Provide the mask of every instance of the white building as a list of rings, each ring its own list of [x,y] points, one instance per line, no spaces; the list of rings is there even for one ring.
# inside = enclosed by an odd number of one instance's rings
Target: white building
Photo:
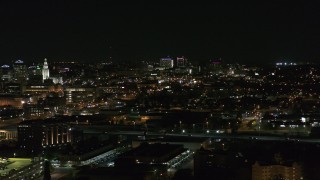
[[[49,71],[47,60],[45,57],[42,71],[43,79],[44,80],[49,79],[50,76]]]

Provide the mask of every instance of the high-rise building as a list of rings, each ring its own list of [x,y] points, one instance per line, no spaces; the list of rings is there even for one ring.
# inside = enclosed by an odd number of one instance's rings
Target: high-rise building
[[[181,56],[183,57],[177,57],[176,64],[177,67],[185,67],[187,62],[186,61],[185,57]]]
[[[37,65],[33,65],[33,66],[28,67],[28,83],[31,84],[41,84],[43,82],[42,71],[41,67]]]
[[[15,82],[22,83],[26,82],[27,76],[27,68],[25,63],[22,60],[18,60],[14,62],[13,66],[14,74],[13,73],[14,80]]]
[[[43,79],[43,81],[47,79],[49,79],[50,73],[49,75],[49,70],[47,60],[45,57],[42,71]]]
[[[4,81],[11,81],[12,75],[12,70],[9,65],[5,65],[1,66],[1,79]]]
[[[174,60],[172,58],[166,57],[168,58],[161,58],[160,61],[160,66],[165,68],[166,69],[173,68],[174,64]]]
[[[29,66],[28,69],[28,74],[29,76],[36,75],[42,75],[42,70],[40,66],[38,65],[31,65],[33,66]]]

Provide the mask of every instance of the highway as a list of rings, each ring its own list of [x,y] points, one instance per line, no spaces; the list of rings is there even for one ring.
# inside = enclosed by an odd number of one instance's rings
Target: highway
[[[164,133],[152,132],[148,132],[146,137],[156,137],[160,138],[169,137],[178,137],[199,138],[203,138],[224,139],[228,139],[241,140],[248,140],[269,141],[292,141],[296,142],[313,143],[320,143],[320,139],[318,138],[314,139],[312,138],[290,138],[278,136],[254,135],[243,135],[239,134],[237,135],[223,134],[203,133]],[[140,136],[144,136],[144,132],[142,131],[120,131],[114,132],[110,131],[112,132],[107,132],[107,134],[119,135]]]

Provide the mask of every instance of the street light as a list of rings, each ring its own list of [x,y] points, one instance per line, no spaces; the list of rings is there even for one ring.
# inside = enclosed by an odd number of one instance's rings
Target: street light
[[[182,127],[182,121],[179,121],[180,126],[180,130]]]

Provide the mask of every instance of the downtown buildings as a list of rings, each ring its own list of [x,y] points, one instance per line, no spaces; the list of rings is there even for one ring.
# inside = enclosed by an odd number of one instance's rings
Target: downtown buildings
[[[226,64],[214,61],[207,65],[200,68],[195,67],[181,57],[174,59],[162,59],[153,66],[131,67],[122,64],[108,63],[87,64],[71,62],[53,62],[48,64],[48,70],[45,62],[41,65],[25,66],[20,62],[15,66],[16,72],[8,66],[3,66],[2,75],[3,79],[0,99],[2,107],[0,116],[5,123],[9,123],[15,120],[16,132],[11,129],[1,129],[3,140],[18,139],[18,146],[23,152],[60,151],[55,148],[60,148],[67,152],[73,152],[74,148],[81,145],[86,140],[93,136],[98,138],[95,142],[99,143],[107,139],[118,145],[130,141],[134,136],[120,134],[116,131],[137,131],[139,138],[149,141],[147,133],[154,133],[158,136],[164,136],[168,134],[192,139],[194,135],[209,136],[227,136],[231,135],[242,136],[249,134],[277,136],[286,136],[289,141],[297,137],[317,137],[317,130],[320,121],[317,117],[319,104],[318,100],[319,94],[317,81],[320,76],[319,66],[313,65],[303,65],[260,67],[252,67],[236,64]],[[222,165],[228,170],[234,168],[232,159],[239,156],[239,152],[229,153],[226,147],[232,143],[224,141],[222,151],[201,152],[204,158],[213,155],[213,163],[207,160],[197,164],[203,170],[204,166],[210,165],[208,169]],[[250,170],[256,161],[263,162],[251,156],[251,160],[244,164]],[[26,82],[18,81],[16,77],[24,78],[22,71],[28,73]],[[246,141],[241,143],[256,143],[256,139],[248,137]],[[63,78],[63,83],[55,83],[53,77],[59,77]],[[88,145],[89,152],[100,146]],[[90,157],[95,162],[100,161],[94,157]],[[72,131],[80,127],[80,131]],[[215,158],[221,160],[220,165]],[[178,141],[183,145],[187,142]],[[303,160],[297,159],[298,164]],[[225,161],[230,157],[232,161]],[[26,72],[23,67],[28,67]]]

